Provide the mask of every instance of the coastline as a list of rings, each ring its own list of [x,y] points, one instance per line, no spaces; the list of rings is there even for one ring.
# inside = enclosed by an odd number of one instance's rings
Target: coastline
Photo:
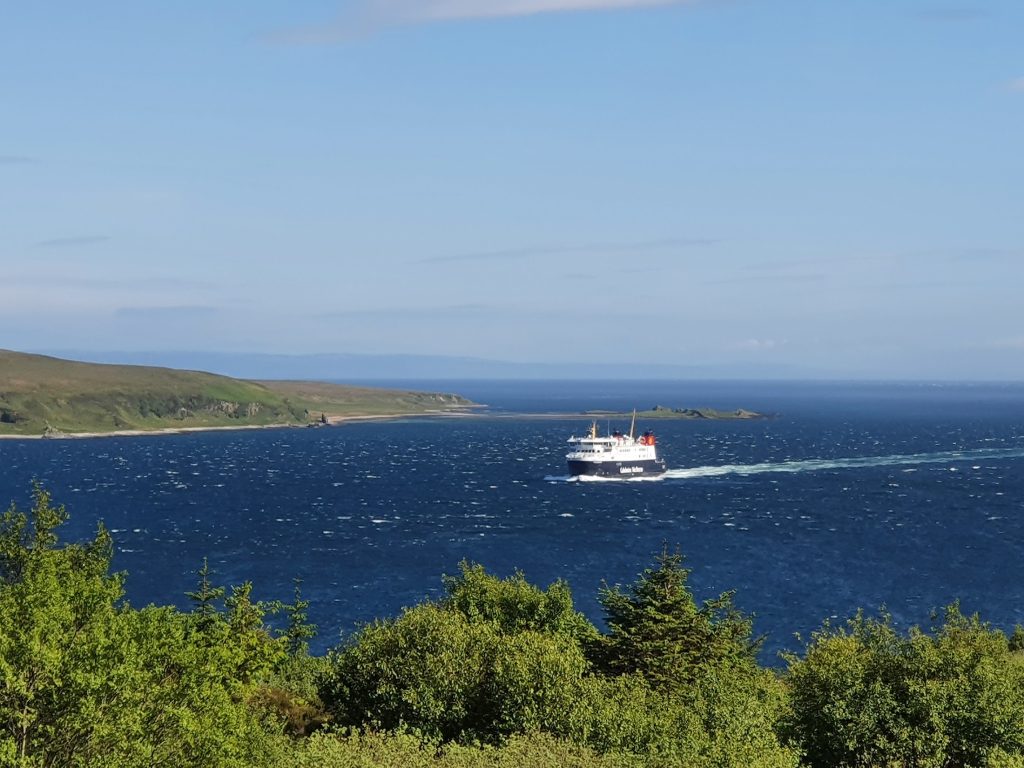
[[[580,420],[588,422],[595,420],[629,421],[632,417],[631,413],[591,412],[533,412],[489,411],[480,413],[467,413],[463,415],[484,419],[559,420]],[[637,413],[637,421],[652,422],[683,421],[693,422],[708,421],[757,421],[778,418],[778,413],[766,414],[758,413],[754,415],[737,417],[715,416],[694,417],[690,416],[646,416]]]
[[[284,423],[254,425],[168,427],[148,430],[140,429],[118,430],[99,432],[72,432],[46,435],[42,434],[28,435],[0,434],[0,440],[69,440],[114,437],[130,437],[161,436],[202,432],[225,431],[242,431],[246,430],[323,428],[318,422],[308,424]],[[374,421],[386,421],[409,418],[429,418],[471,416],[475,414],[458,411],[438,411],[434,412],[378,414],[343,416],[329,416],[326,426],[342,426],[349,422]]]
[[[188,426],[151,429],[135,429],[104,431],[74,432],[44,435],[40,434],[28,435],[0,434],[0,440],[68,440],[113,437],[139,437],[184,434],[201,432],[279,429],[299,429],[343,426],[348,423],[431,418],[465,418],[503,420],[569,421],[576,420],[587,422],[597,419],[624,420],[630,418],[630,414],[573,412],[517,412],[484,410],[489,407],[480,403],[458,409],[404,413],[345,415],[327,416],[327,423],[312,422],[308,424],[284,423],[253,425]],[[742,417],[734,419],[709,417],[698,419],[683,416],[652,418],[648,417],[648,421],[724,421],[737,420],[744,421],[771,418],[775,415],[757,414],[757,417]]]

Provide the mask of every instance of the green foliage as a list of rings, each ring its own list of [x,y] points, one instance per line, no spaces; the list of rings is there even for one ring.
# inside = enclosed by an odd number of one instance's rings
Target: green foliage
[[[225,600],[225,588],[212,586],[210,567],[204,558],[196,591],[186,593],[195,605],[191,615],[191,630],[194,643],[219,657],[232,679],[245,683],[253,683],[249,701],[257,710],[270,714],[282,723],[285,731],[292,736],[309,735],[330,719],[319,700],[318,689],[325,668],[325,659],[309,657],[306,639],[315,634],[315,627],[305,621],[309,602],[302,599],[299,580],[295,580],[295,602],[291,604],[252,602],[250,582],[234,588]],[[281,636],[274,638],[264,623],[265,614],[285,611],[289,625]],[[223,598],[223,611],[217,605]]]
[[[218,608],[218,604],[224,599],[226,591],[224,587],[214,587],[211,581],[211,574],[207,558],[204,558],[202,566],[198,572],[199,582],[195,591],[187,592],[186,596],[194,603],[193,613],[197,627],[201,632],[210,633],[220,617]]]
[[[610,632],[594,652],[595,660],[607,673],[640,673],[658,690],[673,691],[685,688],[709,671],[725,664],[752,663],[758,644],[751,641],[751,620],[736,610],[732,603],[733,592],[727,592],[698,606],[687,586],[690,571],[682,566],[682,556],[678,553],[669,553],[666,547],[656,558],[656,567],[645,569],[627,591],[618,586],[602,588],[599,599],[604,610]]]
[[[610,630],[603,635],[575,610],[568,585],[533,586],[519,573],[503,580],[465,562],[457,576],[445,578],[445,597],[405,610],[398,618],[367,624],[326,657],[310,656],[306,643],[314,631],[298,581],[291,605],[258,602],[248,581],[227,591],[214,585],[208,562],[200,569],[190,614],[167,607],[132,608],[123,601],[122,576],[109,573],[112,545],[104,528],[82,544],[61,544],[58,533],[68,514],[37,486],[28,513],[13,506],[0,517],[0,766],[49,767],[223,766],[232,768],[390,766],[514,766],[714,768],[795,768],[801,755],[808,766],[1024,767],[1024,629],[1010,637],[951,606],[932,629],[899,632],[888,618],[859,615],[839,629],[827,625],[813,635],[803,655],[789,655],[784,679],[756,664],[749,620],[734,609],[731,592],[697,605],[679,555],[663,551],[631,587],[601,590]],[[267,613],[278,609],[287,613],[287,628],[277,633],[266,627]]]
[[[87,766],[102,762],[122,766],[262,766],[273,745],[277,724],[265,719],[249,702],[253,689],[236,674],[238,649],[227,646],[220,651],[195,644],[189,617],[170,608],[149,608],[121,611],[111,635],[115,642],[103,666],[107,697],[94,703],[90,749],[76,764]]]
[[[579,696],[588,667],[580,642],[596,637],[597,631],[573,606],[571,592],[565,582],[557,582],[544,591],[528,583],[520,572],[505,580],[486,573],[481,566],[463,562],[458,576],[445,578],[446,597],[438,604],[426,603],[406,611],[397,620],[376,622],[365,627],[332,656],[333,676],[323,695],[339,723],[358,726],[365,724],[387,729],[411,727],[430,737],[450,740],[494,742],[511,734],[541,729],[561,735],[570,732],[574,705]]]
[[[681,750],[693,753],[693,749],[685,750],[685,743],[698,725],[691,713],[674,703],[670,697],[654,690],[641,675],[629,674],[615,677],[591,676],[587,678],[574,716],[570,737],[573,742],[586,744],[601,753],[614,753],[644,755],[668,755]]]
[[[528,584],[520,573],[503,580],[464,562],[460,576],[445,579],[447,595],[440,603],[426,603],[407,610],[396,620],[376,622],[362,629],[331,656],[332,671],[322,695],[337,724],[395,731],[410,730],[432,742],[501,744],[515,734],[544,732],[603,753],[681,761],[688,766],[721,765],[793,766],[795,752],[780,747],[773,731],[783,701],[781,685],[771,673],[758,670],[747,655],[739,654],[744,664],[720,664],[717,672],[692,683],[658,687],[638,671],[595,675],[584,649],[594,644],[598,631],[574,611],[568,586],[558,582],[546,591]]]
[[[777,728],[788,707],[785,687],[773,672],[746,663],[723,665],[701,676],[691,691],[682,697],[681,706],[696,717],[700,725],[694,732],[700,734],[705,741],[693,745],[697,748],[690,764],[712,766],[757,766],[765,768],[793,767],[797,764],[799,751],[781,744],[777,734]]]
[[[285,634],[288,652],[293,656],[304,656],[309,653],[308,640],[316,636],[317,626],[308,621],[308,615],[309,601],[303,599],[301,592],[301,579],[295,578],[293,582],[294,588],[294,598],[292,603],[281,606],[287,617],[287,628]]]
[[[598,668],[614,682],[598,684],[598,694],[590,698],[594,731],[585,738],[602,749],[627,750],[641,754],[672,755],[692,766],[793,766],[796,762],[796,752],[780,745],[774,729],[785,709],[785,691],[773,673],[758,668],[754,659],[758,643],[751,641],[751,620],[734,609],[731,592],[698,605],[687,586],[689,571],[682,566],[682,556],[664,549],[655,559],[655,568],[646,568],[628,589],[604,587],[599,596],[610,632],[589,650]]]
[[[236,678],[245,683],[255,682],[267,678],[286,656],[286,646],[283,639],[273,637],[264,620],[268,606],[264,603],[252,600],[252,583],[247,582],[232,588],[231,593],[225,600],[227,612],[224,637],[220,647],[229,655],[227,660]]]
[[[956,604],[946,609],[943,623],[928,633],[915,628],[905,635],[896,631],[888,614],[875,619],[859,613],[843,627],[825,626],[813,635],[803,658],[787,656],[792,715],[787,724],[788,737],[805,751],[809,764],[816,766],[846,766],[902,764],[921,766],[983,766],[995,761],[1005,765],[1024,758],[1024,659],[1019,652],[1012,651],[1005,635],[981,622],[977,616],[964,617]]]
[[[741,768],[795,768],[795,758],[791,754],[785,762],[773,762],[764,755],[755,755],[749,764],[710,757],[694,759],[686,753],[638,754],[615,752],[603,753],[578,743],[541,732],[512,735],[500,745],[468,745],[425,739],[421,734],[405,733],[356,732],[318,733],[296,748],[287,765],[297,768],[704,768],[734,766]]]
[[[413,728],[434,739],[495,741],[509,734],[541,728],[557,733],[567,731],[569,714],[587,666],[579,647],[565,638],[527,630],[505,636],[490,621],[473,622],[459,611],[428,603],[407,610],[395,621],[379,621],[365,627],[332,656],[333,674],[322,695],[339,724],[358,725],[368,724],[382,729]]]
[[[289,765],[295,768],[674,768],[680,764],[638,758],[630,756],[600,755],[587,748],[541,733],[511,736],[502,746],[469,746],[425,740],[420,736],[404,733],[357,732],[344,734],[318,734],[299,747]]]
[[[322,698],[338,723],[352,725],[368,724],[387,729],[393,729],[408,725],[445,739],[454,739],[462,734],[473,707],[472,697],[485,664],[484,649],[493,630],[486,626],[474,627],[461,615],[429,603],[406,611],[396,620],[375,622],[363,628],[338,650],[331,653],[332,674],[321,692]]]
[[[285,682],[283,687],[268,685],[261,687],[255,691],[250,699],[250,703],[257,709],[262,711],[281,722],[285,733],[292,737],[305,737],[317,731],[330,721],[330,717],[315,694],[308,699],[291,686],[292,678],[284,677]]]
[[[798,751],[779,744],[775,728],[785,707],[785,689],[773,673],[750,665],[721,669],[688,688],[667,692],[654,689],[642,675],[635,673],[613,677],[595,676],[587,678],[584,693],[577,706],[570,739],[577,743],[585,743],[601,753],[636,755],[652,759],[675,761],[690,768],[733,766],[772,768],[792,768],[798,763]]]
[[[0,538],[0,616],[6,629],[0,635],[3,687],[0,693],[0,764],[37,765],[283,765],[309,759],[327,764],[519,765],[531,762],[555,765],[792,766],[794,754],[779,747],[771,730],[779,711],[778,681],[752,664],[725,665],[685,685],[659,686],[640,671],[595,674],[585,652],[601,639],[596,629],[575,610],[568,586],[559,581],[542,591],[519,574],[502,580],[473,565],[462,564],[459,576],[446,579],[444,600],[412,607],[396,619],[367,625],[325,660],[308,656],[305,641],[312,631],[298,584],[288,612],[288,629],[276,638],[264,624],[269,606],[254,600],[249,582],[226,591],[213,585],[208,562],[200,570],[192,614],[155,606],[136,611],[123,604],[120,578],[109,575],[110,539],[102,530],[91,543],[58,547],[56,530],[67,516],[38,488],[31,517],[12,509],[4,516]],[[333,718],[338,725],[369,726],[395,733],[414,731],[416,736],[315,737],[304,746],[287,747],[278,734],[305,737]]]
[[[1024,652],[1024,626],[1019,624],[1016,625],[1012,634],[1009,639],[1009,650],[1016,652]]]
[[[582,642],[594,641],[598,634],[593,624],[574,608],[571,590],[566,582],[559,580],[543,590],[527,582],[523,574],[517,570],[510,578],[501,579],[486,572],[482,565],[462,561],[459,565],[460,574],[456,576],[443,576],[443,582],[446,592],[442,605],[463,614],[471,623],[491,622],[501,634],[511,634],[527,630],[564,636]]]
[[[62,507],[53,507],[48,494],[36,486],[32,509],[27,515],[13,506],[0,518],[0,765],[35,766],[258,766],[273,752],[275,727],[248,705],[249,688],[241,671],[253,668],[249,646],[226,632],[217,646],[196,643],[193,618],[169,608],[133,609],[122,603],[122,577],[109,574],[111,538],[102,527],[91,542],[58,546],[57,528],[68,517]]]
[[[319,687],[330,669],[327,660],[321,657],[310,656],[307,640],[316,635],[316,627],[307,620],[309,602],[301,597],[301,580],[294,579],[294,603],[274,606],[286,614],[287,626],[281,638],[287,654],[277,660],[272,673],[266,677],[266,683],[257,696],[260,706],[275,713],[284,722],[286,732],[293,736],[306,736],[318,730],[331,719],[319,696]]]
[[[49,494],[36,485],[29,515],[12,506],[0,519],[0,745],[0,754],[13,755],[24,765],[32,765],[37,754],[44,752],[58,757],[73,754],[83,741],[82,731],[87,729],[82,705],[104,685],[94,672],[95,658],[101,655],[115,613],[114,604],[122,596],[121,578],[107,575],[111,546],[109,535],[102,527],[92,542],[54,550],[59,525],[68,517],[63,507],[52,507]]]
[[[491,666],[479,697],[493,712],[491,724],[485,724],[480,736],[487,738],[541,730],[561,736],[569,735],[575,707],[580,699],[587,664],[584,654],[577,644],[563,637],[527,630],[499,638],[490,650]]]

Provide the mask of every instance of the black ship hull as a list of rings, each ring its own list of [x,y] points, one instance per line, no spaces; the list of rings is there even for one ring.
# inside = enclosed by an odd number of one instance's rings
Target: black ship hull
[[[625,461],[603,461],[599,462],[575,460],[568,460],[569,473],[574,476],[590,476],[626,479],[631,477],[659,475],[665,472],[665,463],[663,459],[649,459],[645,460]]]

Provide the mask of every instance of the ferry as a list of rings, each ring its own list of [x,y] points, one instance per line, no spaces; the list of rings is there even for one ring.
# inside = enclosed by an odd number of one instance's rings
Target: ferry
[[[590,476],[625,479],[641,476],[656,476],[665,472],[665,461],[657,457],[656,437],[650,430],[635,438],[635,411],[628,436],[616,431],[605,437],[599,435],[597,421],[593,422],[587,434],[582,437],[571,436],[568,441],[572,447],[566,457],[570,474],[579,477]]]

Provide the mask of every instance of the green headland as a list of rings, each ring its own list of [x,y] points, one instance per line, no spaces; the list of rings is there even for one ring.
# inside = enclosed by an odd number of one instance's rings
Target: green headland
[[[287,381],[251,381],[203,372],[154,367],[84,363],[31,354],[0,350],[0,436],[52,436],[122,432],[312,424],[346,419],[456,412],[474,404],[459,395],[338,385],[319,382]]]

